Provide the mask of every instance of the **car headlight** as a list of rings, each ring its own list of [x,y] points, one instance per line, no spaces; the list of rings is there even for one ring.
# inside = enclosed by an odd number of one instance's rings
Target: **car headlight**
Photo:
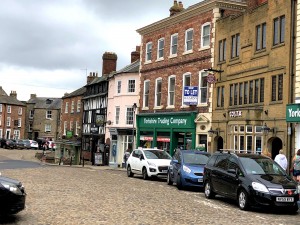
[[[254,190],[265,193],[269,193],[269,191],[266,186],[260,183],[256,182],[252,182],[252,186]]]
[[[297,190],[296,190],[299,195],[300,193],[300,185],[297,185]]]
[[[184,165],[183,166],[183,171],[187,172],[185,173],[190,173],[191,171],[191,169]]]
[[[157,167],[156,166],[154,163],[147,161],[148,165],[153,167]]]
[[[15,184],[3,181],[0,181],[0,182],[3,186],[5,188],[13,193],[18,195],[22,195],[23,193],[21,191]]]

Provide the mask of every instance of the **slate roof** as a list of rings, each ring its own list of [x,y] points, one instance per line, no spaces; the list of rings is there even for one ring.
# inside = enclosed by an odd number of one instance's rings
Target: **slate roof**
[[[10,96],[8,96],[6,92],[3,89],[1,85],[0,87],[0,104],[16,105],[21,106],[26,106],[26,105],[14,97]]]
[[[140,60],[138,60],[126,66],[118,71],[114,72],[109,75],[110,78],[116,75],[124,73],[138,73],[139,71],[140,64]]]
[[[32,98],[27,101],[28,104],[35,104],[34,108],[37,109],[47,109],[56,110],[61,108],[62,99],[60,98],[42,97],[34,97],[36,98]],[[50,100],[48,104],[47,101],[47,100]]]
[[[62,99],[74,97],[84,95],[84,94],[86,91],[86,87],[84,87],[86,86],[82,87],[68,94],[65,94],[62,98]]]
[[[92,80],[89,84],[85,85],[85,87],[90,86],[95,84],[100,83],[104,81],[107,81],[108,79],[108,75],[104,74],[106,75],[102,75],[101,77],[97,77]]]

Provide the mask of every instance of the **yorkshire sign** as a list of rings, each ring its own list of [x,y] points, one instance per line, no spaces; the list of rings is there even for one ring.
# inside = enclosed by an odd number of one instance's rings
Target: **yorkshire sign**
[[[300,104],[290,104],[286,106],[286,122],[300,122]]]

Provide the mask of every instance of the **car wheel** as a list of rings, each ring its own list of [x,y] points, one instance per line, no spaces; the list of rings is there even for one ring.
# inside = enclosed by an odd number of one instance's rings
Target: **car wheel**
[[[167,175],[167,184],[169,185],[173,185],[173,182],[171,178],[170,172],[168,172]]]
[[[248,195],[245,190],[242,189],[239,193],[238,198],[238,204],[240,209],[243,210],[247,210],[249,208],[249,204]]]
[[[144,180],[147,180],[148,178],[147,169],[144,167],[142,171],[142,175]]]
[[[212,187],[209,181],[208,180],[205,184],[204,193],[206,198],[211,199],[215,197],[215,193],[212,191]]]
[[[176,181],[176,185],[179,190],[183,189],[183,187],[180,174],[178,174],[177,177]]]
[[[128,165],[127,168],[127,176],[129,177],[133,177],[133,173],[132,173],[130,165]]]

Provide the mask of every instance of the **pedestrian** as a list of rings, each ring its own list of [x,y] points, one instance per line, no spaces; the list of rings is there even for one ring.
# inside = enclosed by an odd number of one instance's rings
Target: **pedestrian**
[[[131,150],[127,149],[124,154],[123,158],[124,162],[124,166],[126,169],[127,163],[127,161],[130,155],[130,151]]]
[[[298,149],[294,157],[293,157],[290,170],[292,171],[294,180],[298,182],[300,182],[300,149]]]
[[[284,154],[282,149],[280,149],[279,152],[278,156],[277,154],[274,160],[276,162],[286,171],[287,171],[287,159],[285,155]]]

